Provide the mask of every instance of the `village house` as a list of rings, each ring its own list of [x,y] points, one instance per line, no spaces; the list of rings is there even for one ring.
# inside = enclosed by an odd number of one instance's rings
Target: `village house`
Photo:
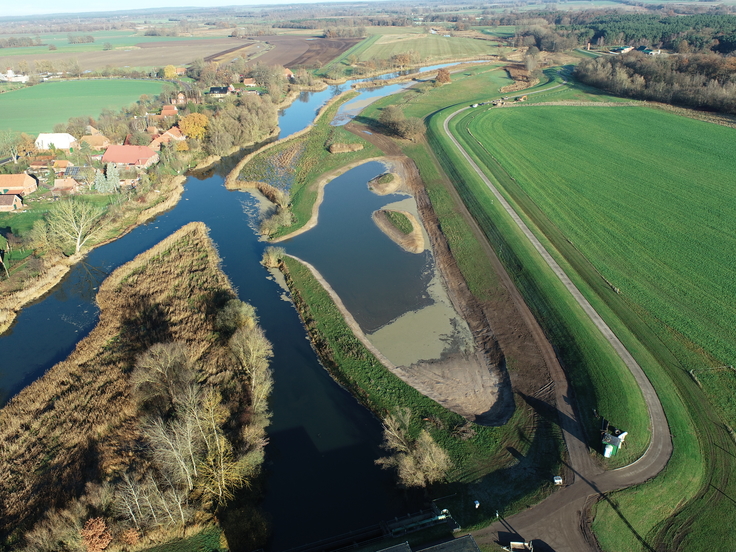
[[[66,193],[64,194],[75,193],[78,189],[78,183],[75,179],[66,177],[64,178],[58,178],[54,181],[54,185],[51,191],[55,193]]]
[[[16,195],[0,195],[0,212],[10,212],[15,211],[21,209],[23,205],[20,196]]]
[[[96,151],[102,151],[111,145],[111,141],[103,135],[98,133],[97,134],[93,134],[82,136],[79,141],[79,147],[83,143],[88,144],[90,148]]]
[[[111,145],[102,157],[102,163],[111,163],[122,166],[141,168],[146,168],[159,161],[159,155],[148,146],[124,145]]]
[[[56,149],[67,150],[72,149],[77,140],[71,135],[67,133],[40,133],[34,144],[38,150],[49,150],[52,146]]]
[[[160,151],[161,146],[164,144],[168,144],[173,141],[176,142],[185,140],[185,138],[178,127],[173,127],[162,134],[155,137],[149,145],[150,148],[155,151]]]
[[[53,171],[57,175],[63,174],[68,168],[73,166],[73,162],[66,160],[54,160],[52,166]]]
[[[168,104],[163,106],[161,113],[162,118],[163,117],[173,117],[177,116],[178,112],[178,108],[174,105],[170,105]]]
[[[242,82],[245,87],[253,87],[257,86],[257,84],[254,78],[244,78]]]
[[[294,73],[289,69],[288,68],[284,68],[284,75],[287,80],[293,80],[295,77]]]
[[[21,196],[32,193],[37,190],[37,183],[34,178],[27,174],[0,174],[0,194],[18,195]]]
[[[235,91],[235,88],[231,85],[225,87],[211,87],[208,93],[210,97],[215,98],[221,98],[226,96]]]
[[[186,96],[183,92],[180,92],[170,99],[172,105],[185,105],[189,102]]]
[[[38,156],[33,159],[29,161],[29,169],[36,171],[40,171],[48,169],[53,164],[54,160],[53,156],[47,155],[49,156]]]

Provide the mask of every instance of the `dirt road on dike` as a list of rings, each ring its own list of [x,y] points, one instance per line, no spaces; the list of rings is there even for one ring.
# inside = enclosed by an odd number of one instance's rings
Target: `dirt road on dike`
[[[572,482],[537,505],[523,512],[502,520],[474,533],[476,540],[481,543],[493,542],[507,544],[512,540],[534,541],[535,550],[553,550],[558,552],[598,550],[598,546],[590,528],[586,506],[599,499],[606,500],[604,493],[644,482],[654,477],[664,468],[672,453],[672,442],[665,414],[655,390],[639,365],[612,331],[481,169],[449,131],[449,121],[470,107],[464,107],[451,114],[444,122],[444,131],[457,149],[481,179],[604,336],[630,370],[641,390],[650,415],[651,438],[649,446],[643,456],[631,465],[615,470],[606,472],[593,463],[585,445],[582,426],[574,414],[574,403],[568,391],[568,384],[563,372],[552,371],[557,401],[559,422],[569,454],[568,468],[575,475]]]

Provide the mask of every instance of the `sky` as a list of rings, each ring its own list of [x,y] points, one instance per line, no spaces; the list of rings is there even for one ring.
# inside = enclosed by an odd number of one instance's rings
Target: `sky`
[[[206,7],[210,8],[219,5],[228,6],[268,5],[323,2],[327,0],[223,0],[222,4],[206,0],[128,0],[124,2],[103,4],[96,0],[69,0],[62,2],[55,0],[35,0],[31,2],[14,2],[10,0],[0,0],[0,16],[21,16],[45,14],[92,12],[99,12],[106,8],[110,11],[122,9],[127,10],[174,7]]]

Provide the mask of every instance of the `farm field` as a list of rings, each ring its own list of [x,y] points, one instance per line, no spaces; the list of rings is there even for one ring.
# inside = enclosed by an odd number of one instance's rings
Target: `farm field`
[[[229,38],[136,37],[131,37],[136,39],[155,38],[151,41],[138,40],[128,48],[118,48],[103,52],[104,41],[79,46],[94,46],[94,49],[83,49],[79,52],[60,48],[55,51],[50,51],[46,48],[33,48],[34,52],[21,54],[10,48],[1,50],[0,66],[17,66],[22,61],[29,63],[39,60],[49,60],[60,70],[64,62],[71,59],[77,60],[82,70],[92,70],[101,69],[109,65],[115,67],[160,67],[168,64],[185,65],[198,58],[203,58],[214,55],[239,45],[245,45],[246,41]]]
[[[727,542],[730,529],[718,520],[732,518],[736,513],[732,499],[736,486],[729,477],[734,455],[734,442],[717,414],[728,416],[731,392],[714,393],[712,379],[719,385],[732,379],[727,372],[698,371],[708,398],[695,383],[686,369],[718,363],[700,348],[633,301],[631,295],[616,294],[589,262],[602,266],[582,244],[564,233],[535,205],[543,188],[555,188],[558,209],[587,211],[598,204],[614,212],[627,202],[648,201],[649,194],[664,193],[671,187],[674,199],[667,198],[661,206],[669,210],[697,184],[708,194],[719,184],[717,171],[730,171],[718,143],[733,130],[644,108],[546,107],[497,110],[486,115],[470,112],[454,123],[456,134],[512,197],[521,213],[532,220],[552,242],[558,259],[572,270],[568,272],[638,360],[655,386],[666,412],[675,450],[666,469],[650,483],[613,493],[610,501],[602,501],[595,507],[593,529],[604,550],[652,550],[675,543],[683,550],[711,550],[713,542]],[[577,198],[575,188],[561,190],[562,183],[546,185],[559,177],[549,165],[555,156],[574,161],[571,166],[587,165],[588,174],[596,175],[589,195]],[[698,221],[703,209],[715,207],[702,195],[690,199],[684,214],[676,215],[666,224],[695,227],[706,237],[700,240],[707,249],[708,230],[718,218],[719,209]],[[642,185],[631,193],[635,198],[605,195],[605,175],[618,158],[617,175],[630,176],[627,164],[637,163]],[[515,156],[509,150],[504,127],[481,121],[490,116],[517,117],[525,138]],[[642,226],[613,227],[606,238],[615,240],[617,234],[633,234],[639,240],[626,240],[630,248],[659,248],[662,240],[641,239]],[[671,167],[681,167],[703,151],[716,157],[694,163],[706,173],[701,177],[684,172],[678,181]],[[527,172],[517,181],[519,167],[535,156],[540,168],[530,183]],[[554,113],[543,128],[529,128],[544,111]],[[605,134],[594,123],[600,113],[617,118],[608,121]],[[467,125],[484,135],[485,148],[467,134]],[[668,227],[648,231],[681,239],[681,233]],[[657,185],[647,181],[662,167],[667,181]],[[513,162],[502,161],[503,169],[488,153],[498,155],[506,151]],[[657,129],[657,152],[652,151],[649,131]],[[648,282],[657,271],[645,275],[650,288],[657,290],[659,286]],[[577,169],[566,175],[573,186]],[[570,159],[567,139],[577,152]],[[690,255],[699,255],[697,246],[688,251]],[[559,133],[568,131],[572,136],[562,139]],[[621,155],[602,154],[610,148]],[[517,136],[515,127],[508,132],[511,138]],[[651,173],[638,165],[644,160]],[[717,411],[710,406],[708,399],[717,405]],[[616,178],[614,185],[626,186]],[[673,293],[674,300],[685,297]]]
[[[388,59],[395,55],[413,50],[419,53],[423,60],[437,60],[470,57],[498,53],[499,49],[497,43],[466,38],[454,37],[446,37],[436,34],[425,34],[419,35],[413,34],[395,34],[385,35],[357,54],[360,61],[365,61],[373,58]]]
[[[116,109],[134,102],[143,94],[154,95],[160,93],[163,87],[163,82],[123,79],[112,80],[82,80],[44,83],[0,95],[0,129],[11,129],[15,131],[36,134],[43,132],[52,132],[54,124],[66,122],[72,116],[86,116],[97,117],[104,108]]]
[[[468,126],[537,205],[588,258],[609,282],[676,332],[682,341],[703,349],[712,360],[723,365],[736,357],[736,312],[733,308],[736,285],[732,270],[733,254],[736,249],[736,206],[733,202],[732,174],[736,173],[736,163],[729,145],[736,137],[734,130],[645,108],[571,108],[551,106],[496,110],[477,116]]]

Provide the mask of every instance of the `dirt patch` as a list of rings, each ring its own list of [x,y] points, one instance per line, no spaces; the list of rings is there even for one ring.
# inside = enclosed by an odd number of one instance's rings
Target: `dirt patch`
[[[271,65],[281,65],[287,67],[294,67],[299,66],[314,67],[323,65],[338,56],[361,40],[354,38],[331,39],[321,38],[312,38],[304,36],[275,36],[266,38],[265,42],[274,48],[257,57],[257,61]]]
[[[442,232],[439,221],[433,210],[416,165],[404,156],[398,145],[391,139],[371,128],[372,135],[365,133],[366,127],[350,122],[345,128],[367,140],[392,157],[402,159],[399,173],[404,178],[416,199],[421,220],[429,237],[436,261],[449,295],[458,311],[467,322],[473,334],[476,346],[490,370],[497,364],[502,363],[503,384],[502,401],[477,422],[493,423],[513,410],[511,391],[532,395],[551,382],[548,363],[559,366],[553,351],[536,321],[490,246],[465,209],[453,186],[447,181],[447,188],[455,198],[458,210],[469,223],[471,228],[488,255],[501,282],[493,298],[481,304],[471,294]],[[429,365],[420,367],[420,370],[439,370],[438,363],[434,362]],[[441,359],[451,369],[456,359]],[[459,402],[463,400],[462,392],[459,388],[455,390]],[[466,376],[469,382],[473,377]]]
[[[363,149],[363,144],[353,144],[333,143],[328,148],[330,153],[343,153],[350,152],[359,151]]]
[[[373,213],[372,218],[380,230],[404,250],[413,253],[422,253],[425,249],[425,244],[421,226],[414,216],[410,213],[406,211],[397,211],[407,217],[412,225],[412,230],[409,234],[405,234],[396,227],[389,219],[385,210],[378,210]]]
[[[185,65],[200,57],[216,56],[236,46],[240,48],[245,44],[232,38],[217,38],[215,39],[199,39],[144,43],[129,49],[117,49],[106,51],[72,52],[65,52],[61,49],[55,52],[46,51],[33,54],[0,57],[0,65],[4,67],[14,65],[23,60],[30,62],[37,60],[50,60],[59,71],[66,60],[77,59],[82,70],[91,70],[102,69],[109,65],[115,67],[144,67],[172,65]]]
[[[370,190],[377,195],[382,196],[396,193],[401,191],[409,193],[404,184],[404,180],[402,176],[396,173],[385,173],[388,174],[392,174],[394,179],[386,183],[379,183],[378,181],[383,174],[370,181],[368,184]]]

